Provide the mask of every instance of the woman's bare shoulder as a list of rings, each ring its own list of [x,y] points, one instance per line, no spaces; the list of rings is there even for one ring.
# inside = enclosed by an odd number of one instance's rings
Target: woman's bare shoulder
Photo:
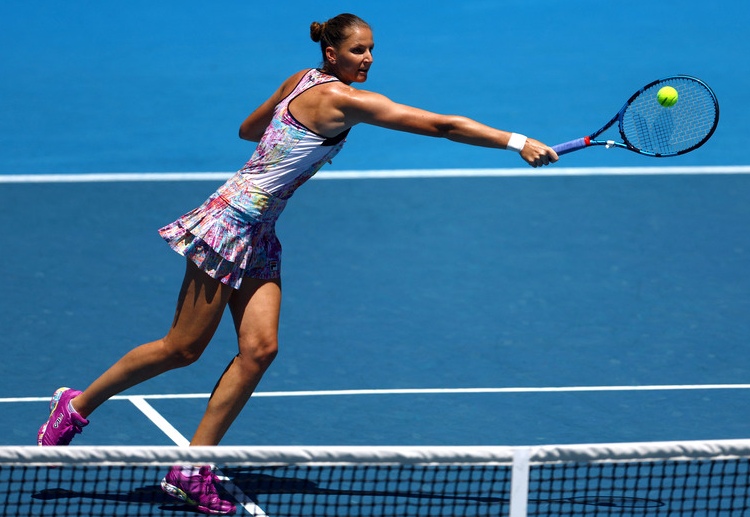
[[[278,89],[276,97],[278,102],[279,101],[290,94],[303,78],[305,74],[309,72],[309,68],[295,73],[287,78],[281,85]]]

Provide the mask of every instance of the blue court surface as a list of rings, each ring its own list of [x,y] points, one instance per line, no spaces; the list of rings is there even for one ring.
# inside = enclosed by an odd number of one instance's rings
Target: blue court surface
[[[709,8],[699,1],[589,5],[555,1],[499,2],[197,2],[5,2],[0,5],[0,98],[0,212],[5,248],[0,304],[0,342],[4,351],[0,389],[1,445],[32,445],[52,391],[65,384],[82,389],[131,347],[162,336],[170,323],[185,264],[158,237],[156,229],[199,204],[252,154],[252,145],[236,138],[239,122],[292,72],[320,64],[319,48],[307,38],[309,23],[349,10],[374,26],[376,62],[364,87],[430,110],[461,114],[553,144],[588,134],[606,122],[636,89],[658,77],[680,73],[701,77],[717,91],[722,117],[713,139],[693,153],[673,159],[650,159],[620,150],[591,149],[572,154],[543,170],[529,169],[513,154],[366,127],[355,127],[338,159],[294,195],[277,228],[284,247],[281,353],[225,440],[226,445],[336,444],[341,445],[499,445],[748,438],[750,393],[750,169],[744,134],[749,116],[748,3],[736,1]],[[100,407],[76,444],[165,445],[189,440],[216,380],[236,351],[229,317],[199,363],[145,383]]]

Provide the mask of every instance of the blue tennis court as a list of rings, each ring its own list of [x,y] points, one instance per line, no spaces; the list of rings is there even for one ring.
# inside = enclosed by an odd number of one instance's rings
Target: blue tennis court
[[[219,7],[198,2],[125,4],[8,2],[0,6],[4,108],[0,113],[0,211],[6,245],[0,340],[6,353],[0,379],[0,413],[7,425],[1,445],[32,445],[52,391],[62,384],[82,388],[131,347],[162,335],[170,324],[184,264],[158,237],[156,229],[203,201],[253,150],[235,136],[241,120],[292,71],[319,64],[318,48],[306,37],[308,24],[345,10],[358,13],[374,26],[377,58],[367,88],[427,109],[464,114],[496,126],[520,131],[551,144],[580,136],[601,126],[640,85],[661,76],[685,72],[703,78],[716,90],[722,109],[718,131],[704,147],[683,157],[658,161],[615,150],[593,149],[572,154],[543,171],[523,168],[517,155],[357,126],[336,162],[297,192],[278,224],[284,248],[281,353],[225,440],[226,445],[499,445],[747,438],[750,430],[745,414],[750,398],[750,355],[744,347],[750,334],[750,172],[741,135],[750,111],[743,98],[750,86],[744,24],[750,8],[741,2],[706,11],[698,1],[683,2],[674,13],[666,5],[574,7],[549,1],[518,3],[302,3],[256,6],[234,0]],[[77,445],[168,445],[192,436],[214,382],[237,351],[229,318],[199,362],[146,383],[99,408]]]

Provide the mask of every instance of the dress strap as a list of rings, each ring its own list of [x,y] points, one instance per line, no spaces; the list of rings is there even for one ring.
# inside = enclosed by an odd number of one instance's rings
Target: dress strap
[[[332,82],[338,82],[339,79],[324,73],[318,69],[310,69],[300,80],[293,90],[279,105],[286,105],[303,92],[317,85]]]

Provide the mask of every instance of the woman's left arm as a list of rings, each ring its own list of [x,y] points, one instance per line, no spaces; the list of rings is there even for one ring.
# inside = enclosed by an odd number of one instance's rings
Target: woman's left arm
[[[256,142],[260,141],[267,127],[271,123],[276,105],[287,95],[293,90],[295,86],[307,71],[303,70],[291,76],[278,88],[276,92],[249,115],[242,123],[239,130],[239,135],[242,139]]]

